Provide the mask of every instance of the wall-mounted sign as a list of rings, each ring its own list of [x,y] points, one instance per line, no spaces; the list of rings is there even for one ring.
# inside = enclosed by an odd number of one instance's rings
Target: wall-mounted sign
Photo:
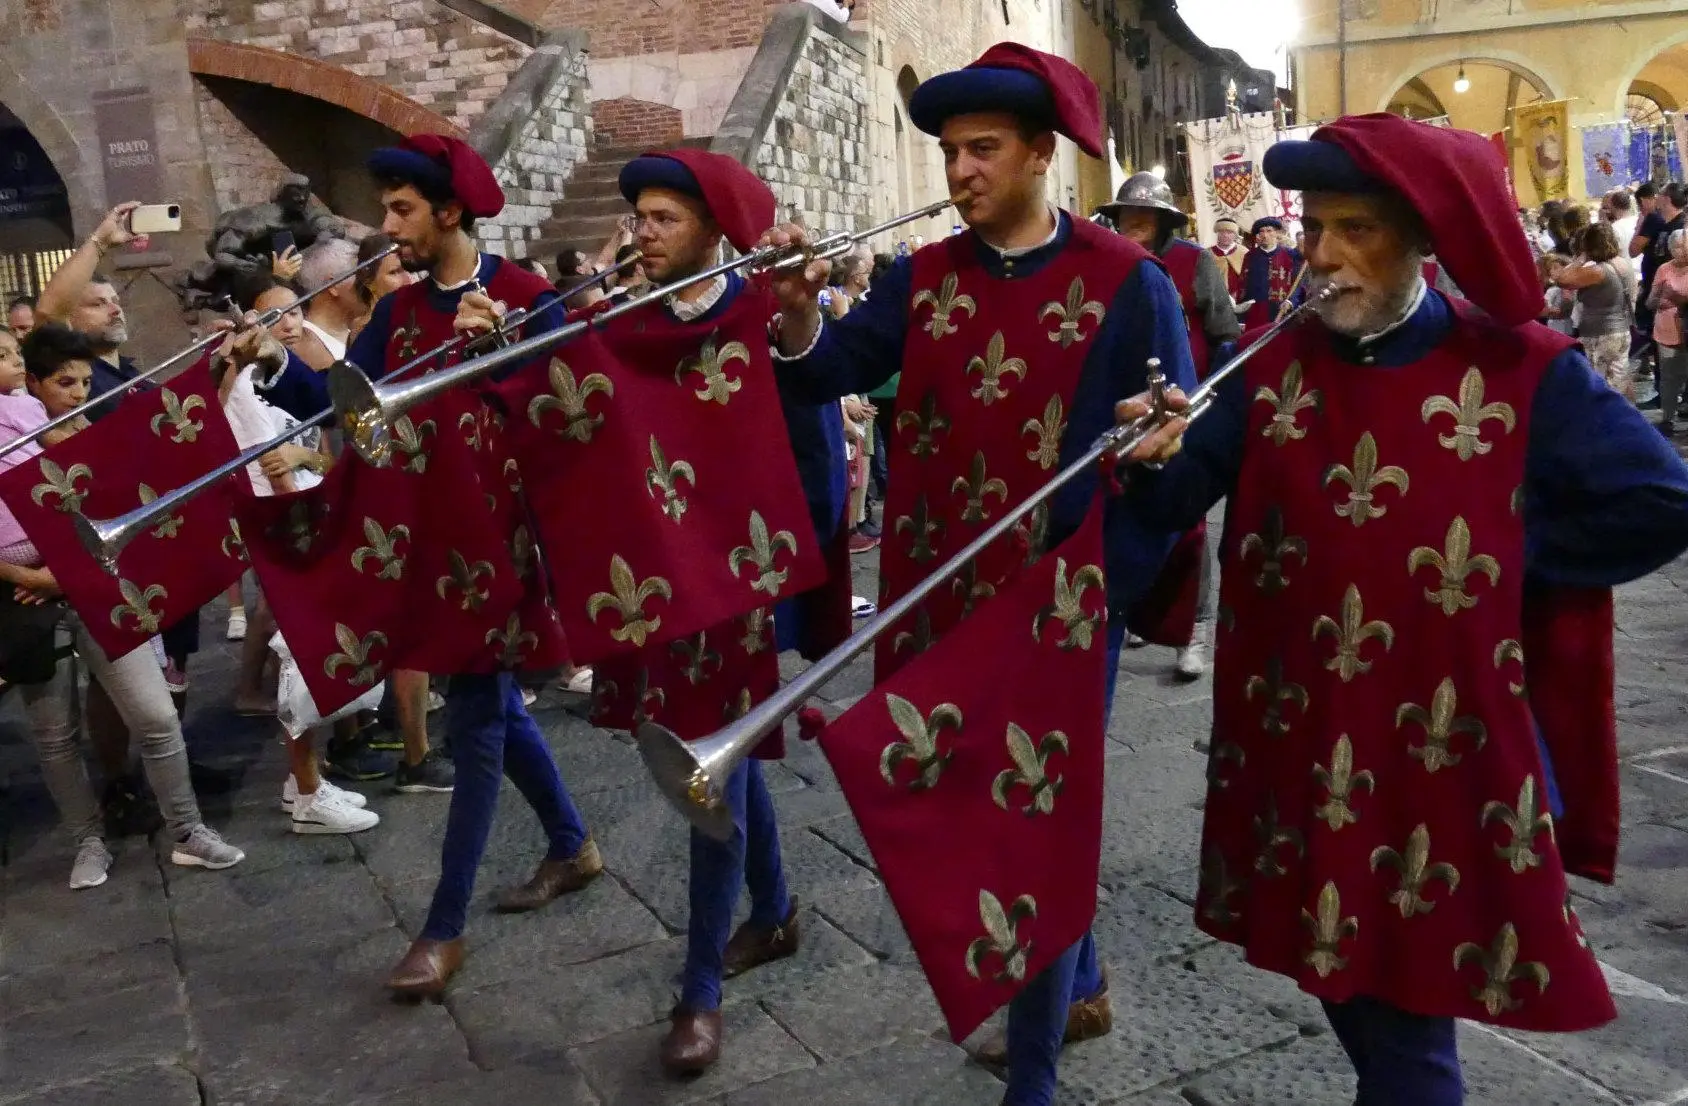
[[[163,174],[157,140],[153,98],[149,88],[138,87],[92,93],[93,104],[108,206],[132,200],[147,203],[167,202],[170,198],[163,194]]]
[[[0,128],[0,189],[0,221],[28,219],[67,219],[69,215],[68,197],[65,185],[46,154],[27,129],[20,127]]]

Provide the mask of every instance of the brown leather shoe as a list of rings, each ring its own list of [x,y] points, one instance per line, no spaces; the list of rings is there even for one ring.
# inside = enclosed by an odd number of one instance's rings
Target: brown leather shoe
[[[397,996],[416,998],[435,998],[442,994],[450,980],[462,965],[465,957],[463,938],[446,941],[439,941],[419,938],[413,942],[405,955],[391,973],[386,986]]]
[[[1063,1038],[1063,1045],[1090,1040],[1111,1033],[1112,1025],[1111,1000],[1109,996],[1107,971],[1102,969],[1102,990],[1094,997],[1072,1003],[1069,1008],[1067,1023]],[[987,1067],[999,1069],[1006,1068],[1008,1063],[1006,1035],[999,1031],[986,1040],[973,1054],[975,1061]]]
[[[564,860],[545,860],[540,863],[533,877],[522,885],[505,890],[496,898],[496,908],[501,912],[524,912],[540,908],[562,895],[582,889],[603,872],[603,862],[595,842],[590,837],[574,857]]]
[[[798,920],[799,899],[792,896],[788,916],[782,924],[771,928],[753,926],[747,921],[734,932],[726,946],[723,956],[723,978],[730,979],[761,965],[791,956],[798,951],[800,944],[800,928]]]
[[[719,1060],[722,1035],[722,1017],[720,1011],[691,1011],[676,1007],[671,1016],[671,1028],[661,1043],[660,1056],[663,1069],[672,1076],[694,1076],[702,1073]]]

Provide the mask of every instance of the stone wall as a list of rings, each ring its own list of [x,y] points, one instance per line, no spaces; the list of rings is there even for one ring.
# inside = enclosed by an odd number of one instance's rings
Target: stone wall
[[[218,208],[224,210],[265,202],[271,198],[279,183],[291,171],[261,139],[200,81],[194,81],[193,89],[199,114],[199,130],[205,146]]]

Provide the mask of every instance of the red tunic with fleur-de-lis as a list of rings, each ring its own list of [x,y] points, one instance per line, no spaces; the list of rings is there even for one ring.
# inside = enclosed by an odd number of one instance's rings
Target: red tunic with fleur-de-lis
[[[1197,919],[1206,932],[1243,947],[1250,963],[1289,976],[1318,997],[1336,1002],[1367,995],[1421,1015],[1460,1017],[1534,1030],[1578,1030],[1616,1016],[1601,973],[1571,910],[1523,678],[1524,542],[1521,495],[1533,394],[1561,341],[1541,327],[1511,329],[1461,316],[1441,346],[1412,366],[1375,369],[1338,360],[1317,323],[1272,344],[1245,369],[1250,405],[1244,458],[1227,525],[1214,695],[1215,709]]]
[[[1149,254],[1137,245],[1089,223],[1075,220],[1066,247],[1029,276],[994,277],[981,263],[977,238],[971,231],[922,248],[913,258],[912,297],[893,436],[889,442],[889,486],[881,560],[882,603],[893,602],[1054,475],[1074,394],[1084,363],[1119,288]],[[984,551],[962,575],[939,589],[876,647],[876,680],[884,680],[1007,584],[1044,543],[1042,510],[1012,535]]]

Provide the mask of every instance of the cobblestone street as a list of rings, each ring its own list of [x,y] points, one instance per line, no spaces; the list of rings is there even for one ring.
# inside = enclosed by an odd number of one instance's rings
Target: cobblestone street
[[[277,805],[285,760],[266,723],[234,717],[230,704],[234,657],[216,608],[205,613],[207,651],[196,658],[188,739],[195,758],[238,773],[232,793],[203,797],[211,819],[249,858],[227,874],[173,868],[136,840],[124,842],[107,885],[75,894],[64,887],[69,865],[12,696],[0,703],[0,845],[0,1106],[376,1106],[570,1106],[919,1104],[997,1106],[1002,1084],[950,1042],[851,817],[818,751],[800,743],[769,775],[779,809],[789,882],[802,901],[803,951],[728,984],[724,1060],[695,1083],[664,1081],[655,1056],[682,959],[686,896],[685,827],[650,785],[635,749],[573,717],[563,693],[549,691],[534,708],[601,846],[611,876],[533,916],[489,913],[490,891],[529,874],[542,838],[517,796],[507,795],[478,887],[468,961],[444,1004],[395,1005],[380,984],[421,923],[433,882],[447,799],[367,789],[383,824],[358,838],[292,836]],[[1064,1104],[1347,1106],[1353,1095],[1347,1064],[1311,998],[1199,934],[1190,923],[1205,759],[1191,746],[1209,724],[1208,684],[1174,685],[1168,649],[1128,653],[1110,735],[1098,939],[1110,968],[1116,1027],[1109,1037],[1069,1049],[1062,1066]],[[1576,906],[1616,991],[1622,1019],[1600,1032],[1565,1038],[1462,1029],[1471,1102],[1482,1106],[1688,1103],[1688,661],[1688,564],[1678,564],[1620,593],[1618,667],[1625,812],[1623,866],[1615,888],[1578,882]],[[866,660],[830,685],[828,708],[845,708],[869,686]],[[858,558],[858,591],[870,595],[871,558]]]

